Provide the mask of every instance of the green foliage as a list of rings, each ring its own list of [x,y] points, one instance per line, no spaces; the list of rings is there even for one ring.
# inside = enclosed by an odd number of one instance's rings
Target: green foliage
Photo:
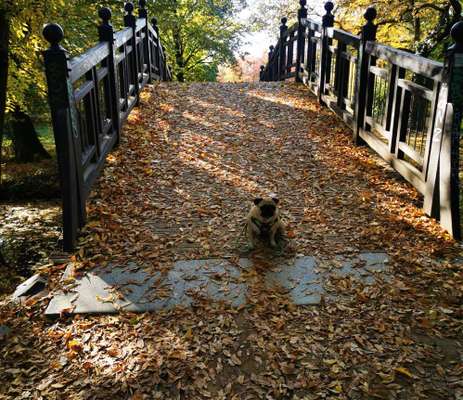
[[[367,0],[337,0],[336,18],[337,24],[343,29],[351,32],[358,33],[365,22],[362,15],[368,6],[375,6],[378,12],[377,22],[379,26],[377,40],[393,47],[419,52],[428,57],[442,59],[446,48],[450,43],[448,36],[450,28],[454,21],[454,17],[458,7],[458,0],[412,0],[405,2],[401,0],[377,0],[373,1]]]
[[[44,78],[42,52],[48,45],[43,38],[41,33],[44,23],[56,22],[62,25],[65,32],[65,38],[62,44],[72,55],[82,53],[97,41],[98,9],[104,6],[110,6],[113,12],[113,24],[117,30],[122,27],[124,2],[114,0],[104,1],[82,0],[16,0],[3,3],[0,7],[6,8],[10,22],[9,68],[7,98],[7,112],[17,104],[26,112],[35,115],[43,115],[47,109],[45,76]],[[183,58],[183,66],[177,62],[173,65],[174,73],[183,72],[187,80],[215,80],[218,64],[234,61],[233,51],[239,46],[239,34],[243,27],[233,20],[234,15],[245,4],[231,0],[159,0],[154,3],[150,2],[150,14],[158,19],[162,38],[172,62],[177,61],[176,52],[178,47]],[[176,32],[180,39],[176,45]]]
[[[9,68],[7,96],[7,111],[11,111],[15,104],[28,113],[35,115],[42,115],[47,111],[45,77],[43,71],[43,62],[42,51],[49,46],[42,36],[43,25],[49,22],[57,22],[63,26],[65,33],[65,39],[62,44],[72,55],[80,53],[96,42],[96,36],[97,10],[102,6],[120,4],[120,2],[112,1],[101,1],[96,4],[90,0],[53,0],[43,1],[18,0],[8,2],[3,5],[7,10],[10,22]]]
[[[169,56],[169,60],[172,65],[174,75],[180,80],[198,81],[207,80],[215,80],[217,75],[217,65],[224,63],[231,63],[235,62],[234,51],[238,49],[240,41],[240,34],[244,31],[244,27],[235,21],[234,17],[245,5],[244,0],[239,1],[231,0],[159,0],[149,4],[151,14],[156,16],[161,32],[161,37]]]

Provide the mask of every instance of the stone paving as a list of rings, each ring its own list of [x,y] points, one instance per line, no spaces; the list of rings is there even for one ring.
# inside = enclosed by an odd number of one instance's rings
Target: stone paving
[[[55,293],[46,311],[46,315],[56,315],[64,312],[71,313],[114,313],[122,310],[136,312],[154,311],[179,306],[189,306],[199,297],[206,298],[212,301],[224,301],[236,307],[246,304],[248,286],[242,273],[254,268],[252,259],[242,258],[236,263],[223,259],[217,259],[182,261],[175,262],[172,269],[164,275],[160,273],[148,273],[134,263],[124,266],[111,266],[96,269],[75,280],[64,291]],[[324,296],[328,301],[336,300],[336,296],[326,290],[325,283],[329,278],[350,276],[360,283],[367,285],[373,284],[378,279],[387,280],[389,275],[387,267],[388,259],[386,253],[362,253],[351,259],[338,257],[330,261],[317,259],[310,256],[299,256],[290,261],[282,261],[269,268],[264,274],[265,285],[270,288],[277,287],[285,290],[295,305],[318,305]],[[63,278],[65,282],[70,281],[71,270],[67,270]]]

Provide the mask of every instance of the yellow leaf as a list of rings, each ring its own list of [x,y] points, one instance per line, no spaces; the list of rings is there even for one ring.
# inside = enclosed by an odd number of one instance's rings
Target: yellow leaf
[[[413,374],[406,368],[402,367],[397,367],[399,368],[395,368],[395,371],[409,378],[413,378]]]

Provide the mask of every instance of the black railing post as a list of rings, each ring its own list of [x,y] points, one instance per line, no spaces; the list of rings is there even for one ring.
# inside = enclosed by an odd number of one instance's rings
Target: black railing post
[[[449,91],[446,121],[448,121],[443,132],[440,168],[440,217],[442,226],[457,240],[461,240],[460,205],[460,186],[459,182],[460,160],[460,143],[461,127],[463,115],[463,20],[452,26],[451,35],[456,44],[450,47],[446,55],[446,63],[449,73]]]
[[[274,46],[272,45],[269,46],[268,61],[268,81],[275,81],[275,63],[273,59],[274,57]]]
[[[287,32],[288,28],[286,24],[288,19],[284,16],[281,20],[280,30],[279,53],[278,71],[277,80],[283,80],[286,73],[286,50]]]
[[[161,51],[160,46],[159,29],[157,25],[157,19],[153,17],[151,20],[152,27],[156,34],[156,45],[155,52],[154,56],[152,53],[152,57],[155,57],[155,69],[159,75],[159,79],[162,80],[161,63]]]
[[[136,18],[133,14],[134,6],[132,2],[126,2],[124,8],[127,14],[124,17],[124,26],[132,29],[133,35],[131,42],[131,47],[132,49],[130,55],[130,72],[132,83],[134,86],[134,95],[137,100],[137,104],[139,104],[139,84],[138,73],[139,69],[138,66],[138,62],[136,32]]]
[[[152,59],[149,42],[149,28],[148,13],[146,7],[146,0],[139,0],[139,18],[144,19],[145,23],[145,26],[142,31],[144,34],[143,43],[144,59],[147,67],[148,79],[148,83],[151,83],[152,81],[151,65]]]
[[[461,239],[460,208],[459,159],[459,149],[463,108],[463,20],[454,25],[451,31],[451,35],[455,43],[446,53],[444,68],[444,74],[440,90],[433,133],[424,203],[424,210],[426,214],[440,219],[441,224],[455,239]]]
[[[303,66],[305,59],[305,42],[306,28],[305,24],[307,19],[307,10],[306,6],[307,0],[300,0],[300,7],[298,11],[298,19],[297,42],[296,70],[296,82],[302,82],[301,76],[304,70]]]
[[[325,86],[326,82],[330,75],[331,59],[331,54],[329,50],[329,46],[331,42],[329,38],[327,33],[327,29],[334,26],[334,15],[330,12],[334,9],[334,5],[331,1],[327,1],[324,6],[326,13],[322,19],[322,25],[321,48],[320,60],[319,81],[319,91],[318,95],[320,103],[324,103],[322,98],[325,93]]]
[[[72,93],[72,84],[69,78],[70,67],[68,61],[68,52],[59,44],[65,35],[62,29],[58,24],[49,24],[44,27],[43,32],[44,37],[51,45],[44,53],[45,69],[48,87],[48,97],[51,113],[60,176],[63,213],[63,246],[65,251],[70,251],[74,249],[78,231],[86,222],[85,207],[81,191],[83,186],[80,171],[81,164],[80,143],[77,112]]]
[[[164,45],[161,44],[160,48],[161,52],[162,68],[162,79],[163,81],[167,81],[168,79],[168,66],[165,49]]]
[[[369,85],[370,65],[370,57],[366,50],[366,43],[369,41],[376,41],[377,26],[373,23],[378,13],[374,7],[368,7],[363,17],[368,21],[362,28],[357,69],[356,76],[356,91],[355,108],[353,138],[354,143],[358,145],[363,144],[363,140],[360,137],[360,130],[364,128],[365,115],[368,107],[367,102],[369,96],[371,102],[373,97],[368,95],[368,91],[374,87]]]
[[[120,113],[120,94],[115,63],[114,50],[114,30],[110,22],[112,15],[111,10],[106,7],[99,10],[98,14],[102,21],[102,23],[98,28],[99,42],[107,42],[109,50],[109,56],[103,61],[103,65],[108,69],[108,73],[107,86],[105,92],[105,102],[111,113],[112,118],[111,119],[113,126],[113,132],[117,135],[116,144],[119,142],[120,134],[120,126],[121,122]]]
[[[265,68],[262,64],[260,67],[259,80],[262,81],[260,82],[265,81],[265,74],[264,70]]]

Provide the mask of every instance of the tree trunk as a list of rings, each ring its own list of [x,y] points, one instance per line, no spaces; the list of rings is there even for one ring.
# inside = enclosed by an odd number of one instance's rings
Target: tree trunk
[[[7,81],[8,75],[8,65],[9,61],[8,57],[9,43],[9,20],[5,8],[0,8],[0,186],[2,181],[2,171],[1,167],[2,163],[2,148],[4,135],[6,106]]]
[[[177,70],[176,77],[179,82],[185,82],[184,72],[185,66],[185,62],[183,53],[183,49],[180,31],[180,27],[176,26],[173,31],[173,39],[175,51],[175,59]]]
[[[37,133],[29,116],[18,108],[16,108],[11,117],[12,137],[16,161],[21,162],[31,162],[38,159],[51,158],[51,157],[39,141]]]

